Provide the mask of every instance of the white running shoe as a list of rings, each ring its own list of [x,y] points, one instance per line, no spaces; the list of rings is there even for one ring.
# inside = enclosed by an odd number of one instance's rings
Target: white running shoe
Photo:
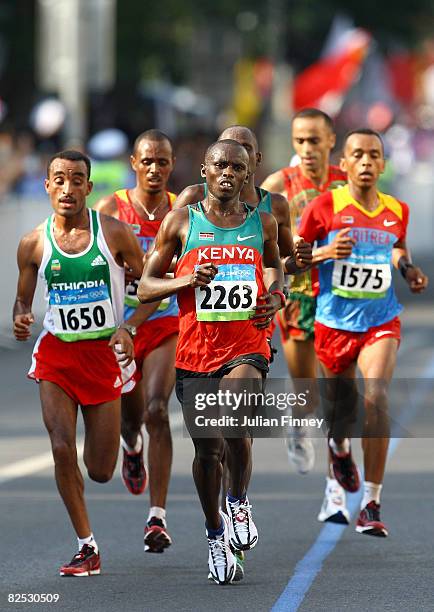
[[[236,570],[234,575],[233,582],[241,581],[244,577],[244,560],[245,560],[243,551],[233,551],[236,559]],[[210,571],[208,575],[208,580],[214,580]]]
[[[325,494],[321,509],[317,517],[320,522],[328,522],[340,524],[350,524],[350,515],[348,510],[346,507],[346,499],[345,490],[340,486],[336,480],[332,479],[328,479],[326,487]]]
[[[315,460],[315,451],[313,443],[311,439],[307,437],[304,428],[295,428],[290,434],[286,440],[287,449],[289,460],[297,472],[301,474],[305,474],[312,470]]]
[[[230,502],[226,497],[226,507],[229,518],[229,522],[230,544],[234,549],[243,551],[253,549],[258,540],[258,534],[257,529],[253,521],[251,513],[251,506],[246,496],[244,503],[240,501]]]
[[[224,513],[219,512],[224,522],[224,531],[222,535],[214,538],[209,537],[206,531],[209,548],[208,565],[211,578],[218,584],[227,584],[233,581],[236,571],[237,566],[236,559],[230,548],[229,539],[229,519]]]

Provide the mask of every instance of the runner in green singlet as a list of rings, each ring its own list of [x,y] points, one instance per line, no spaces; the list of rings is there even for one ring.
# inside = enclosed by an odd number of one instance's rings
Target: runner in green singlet
[[[100,573],[101,562],[98,547],[92,533],[84,499],[84,482],[78,466],[76,442],[76,425],[79,405],[83,415],[85,434],[83,458],[90,478],[98,482],[107,482],[111,477],[117,461],[120,431],[120,397],[123,386],[130,383],[135,370],[133,341],[126,329],[122,329],[124,288],[124,263],[139,277],[142,269],[142,253],[133,232],[126,224],[86,208],[86,197],[92,189],[89,158],[77,151],[64,151],[53,156],[48,165],[45,187],[54,211],[47,221],[23,237],[18,248],[19,277],[13,316],[15,338],[21,342],[29,339],[34,318],[31,309],[38,276],[45,285],[47,308],[43,331],[36,342],[29,376],[39,382],[43,419],[51,440],[57,486],[78,538],[79,551],[70,562],[60,567],[60,575],[88,576]]]

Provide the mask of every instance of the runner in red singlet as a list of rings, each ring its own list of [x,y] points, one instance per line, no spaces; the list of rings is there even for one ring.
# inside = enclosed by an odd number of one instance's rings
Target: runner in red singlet
[[[143,442],[141,427],[144,421],[149,436],[148,453],[150,500],[150,508],[146,522],[144,536],[144,547],[146,552],[161,552],[171,544],[166,522],[166,501],[172,461],[172,443],[168,413],[168,403],[175,381],[174,359],[178,327],[178,309],[175,297],[162,301],[157,305],[140,306],[137,297],[137,280],[131,279],[125,290],[125,324],[134,337],[137,370],[142,381],[132,392],[124,395],[122,401],[122,440],[123,454],[122,477],[125,485],[132,494],[139,494],[143,492],[147,483],[147,475],[143,457]],[[97,203],[96,208],[129,224],[135,233],[145,254],[152,243],[165,216],[171,209],[176,196],[167,190],[167,184],[175,161],[170,140],[167,136],[158,130],[150,130],[139,135],[135,142],[130,164],[136,175],[136,185],[132,190],[121,189]]]

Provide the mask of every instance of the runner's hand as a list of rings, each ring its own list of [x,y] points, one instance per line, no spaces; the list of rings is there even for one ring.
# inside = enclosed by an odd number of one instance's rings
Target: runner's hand
[[[126,367],[134,360],[134,343],[130,335],[127,330],[120,328],[112,335],[109,345],[113,350],[118,361],[121,367]]]
[[[256,314],[252,315],[250,318],[255,321],[254,324],[258,329],[264,329],[268,327],[273,319],[274,315],[282,306],[280,295],[267,293],[257,297],[257,304],[254,308]]]
[[[294,257],[295,263],[298,268],[303,268],[312,264],[312,248],[311,243],[306,242],[302,237],[298,236],[294,238]]]
[[[424,291],[428,285],[429,278],[423,273],[421,269],[415,266],[416,267],[409,267],[407,270],[405,279],[409,286],[411,292],[416,293],[420,293]]]
[[[353,247],[356,243],[355,239],[348,235],[352,228],[348,227],[339,231],[334,238],[331,244],[329,245],[328,250],[330,254],[329,257],[333,259],[344,259],[350,256],[352,252]]]
[[[26,341],[31,335],[30,327],[34,322],[34,317],[32,313],[27,313],[25,314],[19,314],[15,316],[13,326],[13,332],[15,337],[17,341]]]
[[[199,265],[192,275],[189,282],[189,286],[194,288],[199,287],[205,286],[212,282],[218,272],[218,268],[212,263],[208,263]]]

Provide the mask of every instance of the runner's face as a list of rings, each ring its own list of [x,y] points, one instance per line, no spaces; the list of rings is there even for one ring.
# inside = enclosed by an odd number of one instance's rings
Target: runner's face
[[[171,147],[169,142],[165,140],[159,141],[154,141],[142,140],[139,144],[135,153],[130,159],[132,168],[136,174],[138,184],[144,191],[150,195],[156,194],[165,191],[168,180],[173,169],[174,159]]]
[[[292,143],[295,151],[301,160],[301,166],[305,172],[311,172],[320,173],[324,171],[328,165],[329,161],[330,153],[334,146],[336,138],[334,133],[330,129],[322,117],[314,117],[310,118],[297,118],[293,121],[292,128]]]
[[[262,158],[262,154],[257,149],[257,145],[254,137],[249,130],[241,128],[229,128],[220,135],[219,140],[231,139],[242,145],[245,149],[249,158],[249,163],[248,170],[249,174],[254,174]]]
[[[87,167],[84,161],[72,161],[64,159],[56,158],[51,164],[48,177],[45,181],[45,189],[49,196],[53,208],[56,214],[64,217],[69,218],[81,212],[86,205],[86,197],[92,190],[92,184],[87,177]]]
[[[202,168],[202,175],[206,180],[210,193],[220,201],[226,201],[231,199],[238,195],[242,188],[248,175],[248,166],[249,160],[248,155],[244,148],[228,145],[223,145],[213,149],[208,155]]]
[[[348,182],[361,189],[368,189],[376,185],[380,175],[384,170],[385,163],[382,144],[376,135],[358,134],[353,134],[347,139],[344,150],[344,156],[341,161],[341,168],[348,174]]]

